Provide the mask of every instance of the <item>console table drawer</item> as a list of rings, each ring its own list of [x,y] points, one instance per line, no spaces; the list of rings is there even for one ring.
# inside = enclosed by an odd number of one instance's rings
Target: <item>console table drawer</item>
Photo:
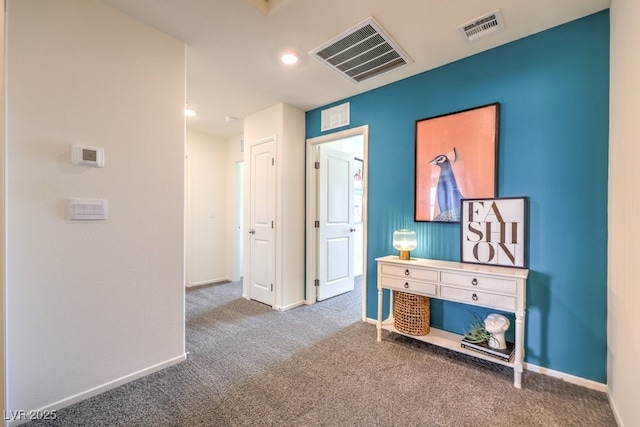
[[[399,291],[426,295],[431,296],[436,296],[436,286],[435,284],[419,282],[397,278],[382,276],[380,280],[383,287]]]
[[[492,277],[479,276],[468,274],[464,274],[445,272],[441,272],[441,283],[458,286],[463,286],[475,289],[492,291],[512,294],[516,294],[517,290],[517,284],[515,280],[503,279]]]
[[[387,275],[408,278],[406,279],[424,280],[428,281],[437,282],[438,278],[438,271],[421,268],[400,266],[396,265],[386,264],[382,264],[381,267],[383,275]]]
[[[451,300],[457,301],[468,304],[482,306],[513,312],[516,310],[516,298],[511,296],[501,295],[459,288],[444,286],[440,286],[440,297]]]

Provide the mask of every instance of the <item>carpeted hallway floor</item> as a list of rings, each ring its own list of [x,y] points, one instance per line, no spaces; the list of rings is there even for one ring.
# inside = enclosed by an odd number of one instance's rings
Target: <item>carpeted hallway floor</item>
[[[259,303],[241,298],[241,283],[228,283],[201,287],[186,291],[186,339],[189,358],[182,363],[58,411],[56,421],[32,422],[29,426],[506,426],[616,426],[605,394],[525,371],[522,390],[514,389],[512,370],[384,332],[382,343],[375,341],[375,326],[361,321],[361,297],[360,286],[353,292],[310,306],[279,312]]]

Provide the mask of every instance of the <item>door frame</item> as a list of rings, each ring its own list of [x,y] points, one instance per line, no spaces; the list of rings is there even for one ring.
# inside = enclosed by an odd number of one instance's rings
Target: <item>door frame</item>
[[[316,277],[317,267],[317,251],[318,241],[314,226],[315,216],[317,208],[318,184],[314,166],[315,158],[315,150],[318,145],[359,135],[363,136],[363,189],[362,212],[363,239],[362,310],[362,320],[366,322],[367,246],[367,239],[368,229],[367,225],[368,175],[368,125],[357,127],[320,136],[312,138],[306,140],[306,257],[305,278],[306,294],[305,304],[312,304],[316,303],[316,290],[314,281]]]

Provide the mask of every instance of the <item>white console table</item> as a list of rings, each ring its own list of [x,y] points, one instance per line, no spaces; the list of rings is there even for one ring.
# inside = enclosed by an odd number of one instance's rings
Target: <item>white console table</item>
[[[520,389],[523,369],[524,347],[524,330],[526,299],[526,282],[529,270],[514,268],[415,258],[408,260],[402,260],[397,255],[377,258],[378,268],[377,284],[378,294],[377,340],[381,341],[382,329],[386,330],[486,360],[514,368],[514,386]],[[457,302],[514,313],[516,321],[515,328],[515,353],[512,361],[505,361],[460,347],[463,336],[431,327],[430,334],[423,336],[417,336],[405,334],[395,329],[393,315],[393,292],[391,292],[390,315],[385,321],[382,316],[383,298],[383,289],[422,295],[432,298]]]

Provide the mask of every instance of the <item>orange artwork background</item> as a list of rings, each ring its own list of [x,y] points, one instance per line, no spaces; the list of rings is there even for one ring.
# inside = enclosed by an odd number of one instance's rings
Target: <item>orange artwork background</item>
[[[429,164],[437,155],[447,155],[463,198],[487,198],[496,196],[496,164],[498,103],[447,115],[416,121],[416,174],[415,221],[433,221],[440,212],[435,193],[440,173],[440,166]],[[455,162],[452,154],[454,147],[457,152],[457,158]]]

